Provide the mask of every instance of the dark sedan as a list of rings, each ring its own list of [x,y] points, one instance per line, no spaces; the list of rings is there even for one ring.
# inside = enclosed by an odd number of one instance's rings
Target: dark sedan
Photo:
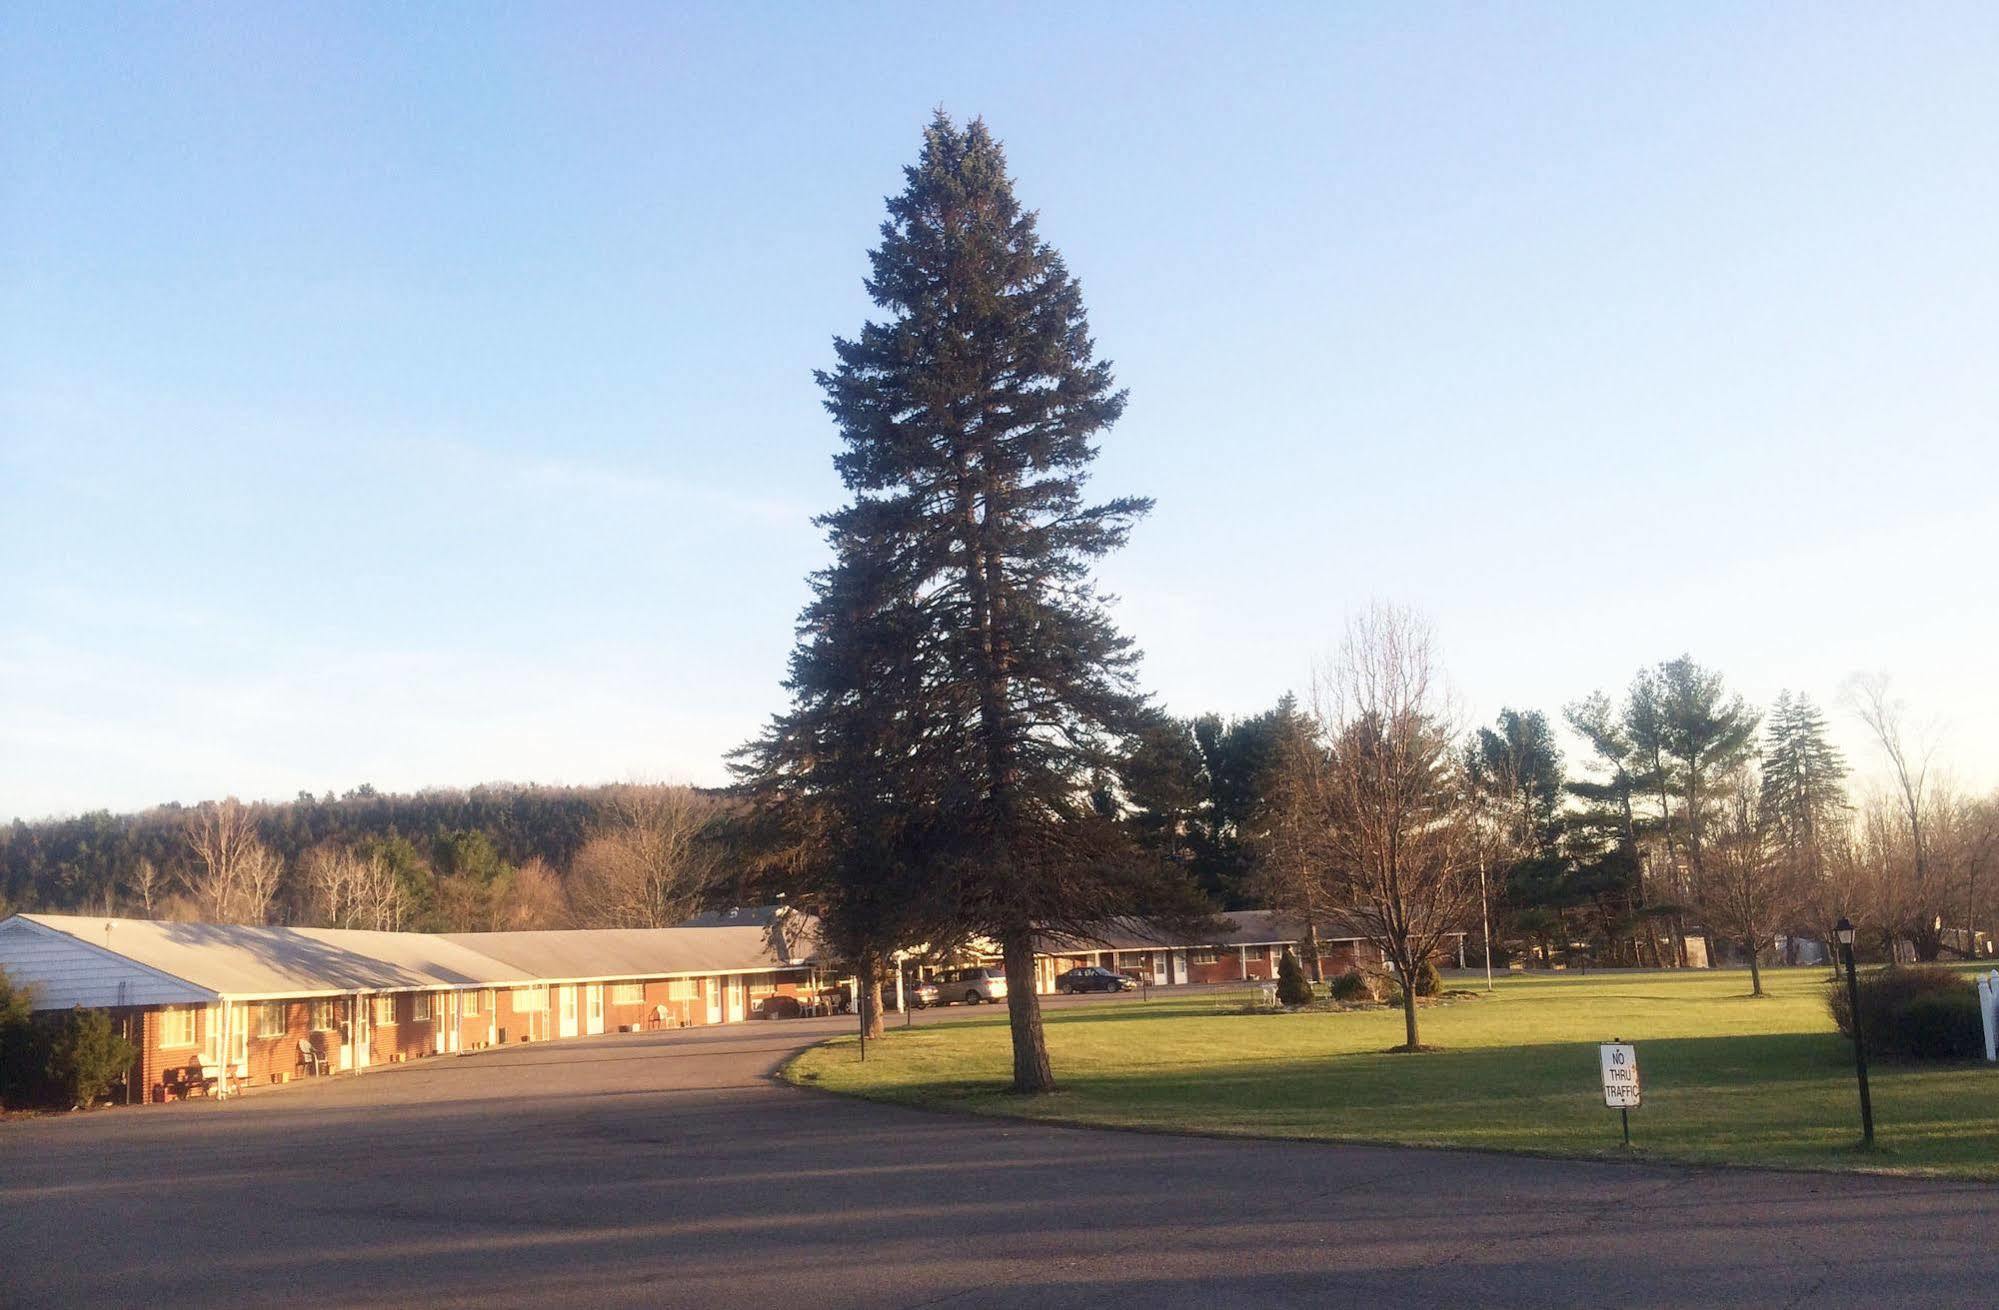
[[[1073,968],[1057,976],[1055,982],[1057,991],[1064,994],[1075,994],[1087,992],[1116,992],[1134,990],[1139,986],[1135,980],[1101,967],[1090,966]]]

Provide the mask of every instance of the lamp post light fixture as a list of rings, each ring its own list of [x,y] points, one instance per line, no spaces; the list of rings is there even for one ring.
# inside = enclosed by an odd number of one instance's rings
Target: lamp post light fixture
[[[1835,934],[1840,944],[1846,976],[1863,1131],[1863,1145],[1871,1148],[1874,1142],[1874,1129],[1865,1053],[1864,1036],[1853,945],[1856,931],[1851,921],[1842,915],[1835,927]]]

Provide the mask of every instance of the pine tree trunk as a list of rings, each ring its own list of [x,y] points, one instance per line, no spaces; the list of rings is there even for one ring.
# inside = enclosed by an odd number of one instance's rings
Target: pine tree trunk
[[[1021,1094],[1038,1094],[1054,1091],[1055,1084],[1047,1051],[1036,984],[1032,931],[1025,926],[1007,931],[1002,939],[1014,1072],[1012,1091]]]

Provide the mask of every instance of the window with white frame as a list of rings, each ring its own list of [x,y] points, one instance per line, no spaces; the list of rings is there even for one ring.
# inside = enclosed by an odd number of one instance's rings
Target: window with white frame
[[[667,999],[678,1001],[692,1001],[698,999],[698,980],[687,978],[677,978],[668,980]]]
[[[261,1038],[269,1038],[281,1036],[287,1031],[287,1005],[282,1002],[272,1002],[259,1005],[257,1019],[257,1035]]]
[[[312,1001],[310,1009],[310,1025],[313,1031],[332,1031],[337,1025],[336,1003],[329,998]]]
[[[518,1012],[543,1012],[548,1009],[549,1001],[547,987],[513,988],[512,998],[514,1009]]]
[[[196,1044],[196,1022],[197,1010],[190,1008],[177,1008],[161,1011],[159,1019],[159,1045],[164,1049],[191,1047]]]
[[[376,1025],[395,1026],[397,1022],[396,1011],[396,998],[391,995],[378,995],[372,998],[373,1021]]]
[[[481,993],[476,991],[460,992],[461,1016],[475,1016],[481,1014]]]
[[[1189,951],[1189,963],[1194,964],[1213,964],[1218,962],[1218,951],[1214,948],[1196,948]]]
[[[615,983],[611,989],[610,1003],[626,1005],[643,1003],[644,998],[644,986],[640,983]]]
[[[432,999],[429,993],[421,992],[414,994],[412,998],[412,1022],[425,1022],[430,1020],[432,1012]]]

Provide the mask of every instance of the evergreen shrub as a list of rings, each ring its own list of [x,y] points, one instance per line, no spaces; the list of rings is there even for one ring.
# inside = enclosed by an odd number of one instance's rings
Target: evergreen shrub
[[[1278,971],[1277,994],[1279,1001],[1288,1006],[1299,1006],[1311,1003],[1314,997],[1312,986],[1306,978],[1301,965],[1290,948],[1285,947],[1280,958]]]

